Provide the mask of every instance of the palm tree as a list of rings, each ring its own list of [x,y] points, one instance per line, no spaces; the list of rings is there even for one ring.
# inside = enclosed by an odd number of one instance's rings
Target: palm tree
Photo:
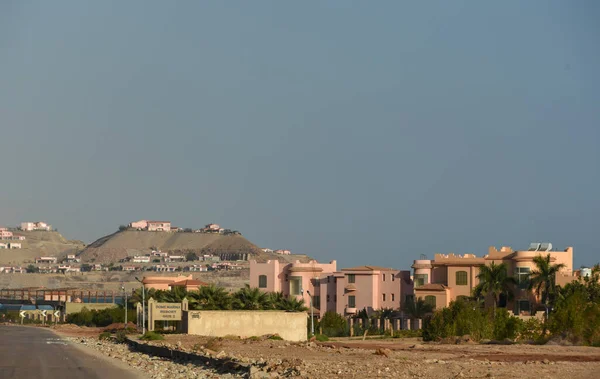
[[[499,298],[501,294],[511,295],[516,281],[513,277],[508,276],[506,263],[497,264],[493,262],[489,265],[481,265],[479,274],[477,276],[479,283],[474,289],[474,295],[479,298],[491,295],[493,298],[493,315],[495,316],[497,307],[499,302]]]
[[[245,287],[233,294],[233,306],[235,309],[252,310],[259,310],[268,309],[272,308],[269,295],[258,288],[251,288],[247,283]]]
[[[424,319],[425,315],[433,311],[433,306],[425,301],[423,298],[420,297],[415,300],[410,300],[406,303],[404,307],[404,311],[414,319]]]
[[[549,253],[546,256],[540,255],[534,257],[533,261],[536,266],[536,270],[532,271],[530,275],[530,279],[529,290],[533,290],[537,295],[541,297],[541,301],[544,305],[546,309],[546,319],[548,316],[548,312],[550,303],[556,293],[556,280],[555,282],[556,275],[561,269],[565,267],[565,264],[551,264],[551,257]]]
[[[287,296],[277,303],[275,308],[279,310],[283,310],[291,312],[301,312],[306,311],[309,309],[305,306],[304,299],[299,300],[293,296]]]
[[[231,309],[231,305],[232,299],[228,292],[222,287],[216,287],[213,283],[209,286],[201,286],[198,291],[193,291],[188,293],[188,299],[190,302],[190,308],[198,310],[227,310]]]

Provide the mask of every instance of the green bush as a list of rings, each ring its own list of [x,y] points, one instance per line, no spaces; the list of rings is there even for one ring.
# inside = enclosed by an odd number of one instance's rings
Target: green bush
[[[142,340],[149,341],[164,340],[164,337],[160,334],[156,333],[152,331],[148,331],[139,338]]]
[[[274,335],[272,335],[267,338],[270,340],[283,340],[283,338],[276,334]]]
[[[496,309],[496,314],[493,325],[493,333],[494,339],[499,340],[509,339],[514,340],[518,339],[522,333],[524,328],[524,322],[520,319],[516,317],[510,315],[507,310],[503,308]]]
[[[112,338],[112,336],[110,332],[102,332],[99,336],[99,340],[111,340]]]
[[[67,315],[66,322],[82,326],[91,326],[104,327],[114,323],[123,323],[124,321],[125,311],[123,307],[117,307],[100,310],[90,310],[85,307],[79,312]],[[128,322],[136,322],[136,311],[129,309],[128,312]]]
[[[329,341],[329,337],[326,335],[322,334],[318,334],[316,335],[315,336],[316,340],[320,342],[324,342]]]
[[[127,335],[125,330],[119,330],[115,335],[115,339],[117,343],[126,343],[127,341]],[[158,335],[161,337],[163,336]]]
[[[323,316],[319,323],[320,328],[322,329],[322,333],[330,337],[340,337],[349,335],[349,329],[347,321],[344,317],[335,312],[327,311]]]
[[[478,341],[485,338],[490,340],[493,336],[493,323],[489,311],[482,310],[476,302],[462,300],[458,300],[451,303],[449,307],[436,311],[433,316],[425,320],[423,331],[423,339],[427,341],[438,341],[445,338],[457,336],[469,335],[473,340]]]

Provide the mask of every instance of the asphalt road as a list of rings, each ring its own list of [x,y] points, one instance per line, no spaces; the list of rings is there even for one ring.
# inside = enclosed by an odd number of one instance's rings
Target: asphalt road
[[[64,379],[79,378],[92,379],[96,378],[125,379],[139,379],[143,377],[119,361],[114,361],[93,351],[87,352],[84,348],[75,346],[48,330],[32,327],[0,326],[0,379],[7,379]]]

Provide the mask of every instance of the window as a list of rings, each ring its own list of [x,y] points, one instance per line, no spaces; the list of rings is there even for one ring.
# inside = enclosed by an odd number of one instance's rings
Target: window
[[[350,308],[354,308],[356,307],[355,296],[348,296],[348,307]]]
[[[428,274],[415,274],[414,277],[414,287],[419,287],[424,285],[428,283]]]
[[[528,288],[529,284],[529,279],[531,271],[532,270],[528,267],[516,267],[515,270],[515,278],[520,289],[524,289]]]
[[[265,275],[259,275],[259,282],[258,287],[261,288],[267,288],[267,276]]]
[[[520,315],[528,315],[530,312],[530,305],[528,300],[519,300],[515,302],[515,314]]]
[[[348,283],[355,283],[355,274],[349,274],[347,275]]]
[[[320,309],[320,296],[313,296],[313,307],[319,309]]]
[[[326,301],[329,302],[330,302],[330,295],[328,294],[326,298]]]
[[[392,296],[391,300],[394,301],[395,301],[395,294],[391,293],[393,294],[390,296]]]
[[[334,295],[334,302],[337,302],[337,295]]]
[[[430,304],[434,309],[436,306],[436,297],[434,296],[428,295],[430,296],[425,296],[424,301],[425,299],[425,303]]]
[[[468,283],[468,275],[466,271],[457,271],[456,274],[456,285],[467,285]]]
[[[391,280],[394,281],[395,279],[395,275],[393,274],[391,274]]]
[[[384,301],[385,303],[386,299],[386,295],[384,292],[382,295],[382,301]]]
[[[288,274],[285,274],[285,281],[288,282],[288,278],[289,280],[288,275]]]
[[[382,274],[382,278],[385,283],[386,279],[386,274],[384,274],[386,273]]]
[[[297,296],[302,294],[302,278],[300,277],[296,277],[292,276],[290,279],[290,295],[292,295]]]

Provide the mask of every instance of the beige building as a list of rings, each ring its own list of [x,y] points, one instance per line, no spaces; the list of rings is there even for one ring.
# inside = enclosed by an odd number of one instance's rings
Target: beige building
[[[474,288],[480,283],[477,277],[481,265],[488,265],[493,262],[497,264],[505,263],[507,267],[509,276],[513,276],[518,282],[513,302],[501,296],[499,304],[502,307],[507,307],[519,315],[527,315],[534,310],[539,300],[527,290],[530,274],[535,268],[533,257],[550,254],[552,264],[564,264],[565,268],[561,270],[560,275],[556,277],[557,284],[565,283],[574,279],[573,266],[573,248],[569,247],[562,251],[552,250],[552,243],[532,243],[528,250],[514,250],[509,247],[501,247],[499,251],[494,247],[489,247],[488,254],[483,257],[478,257],[472,254],[457,255],[453,254],[436,254],[433,260],[422,259],[414,261],[412,268],[414,269],[414,297],[423,299],[435,307],[446,307],[453,301],[460,297],[470,297]]]

